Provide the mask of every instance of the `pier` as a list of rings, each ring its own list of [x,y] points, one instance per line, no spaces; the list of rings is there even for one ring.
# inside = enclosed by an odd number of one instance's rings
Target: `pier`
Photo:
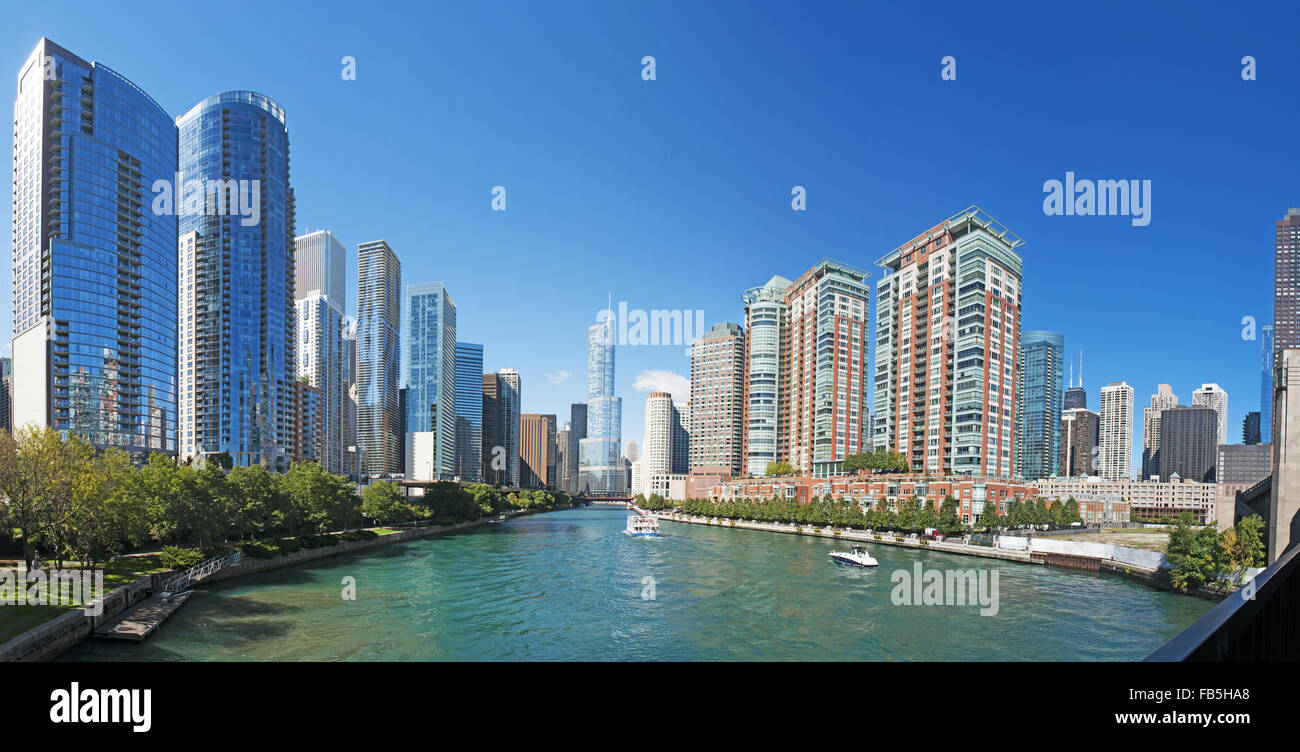
[[[92,635],[96,638],[142,642],[183,605],[193,595],[192,590],[181,594],[159,593],[132,607],[106,624],[95,629]]]

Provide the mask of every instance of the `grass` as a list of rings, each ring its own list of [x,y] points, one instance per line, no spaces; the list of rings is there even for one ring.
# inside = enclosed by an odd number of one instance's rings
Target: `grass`
[[[1061,536],[1062,539],[1084,542],[1103,543],[1144,550],[1165,553],[1168,545],[1168,531],[1164,529],[1150,528],[1124,528],[1122,529],[1105,529],[1099,532],[1081,533],[1075,535]]]

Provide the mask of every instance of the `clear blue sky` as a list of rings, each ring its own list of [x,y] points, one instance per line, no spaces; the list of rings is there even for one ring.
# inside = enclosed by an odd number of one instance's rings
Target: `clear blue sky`
[[[1104,382],[1124,379],[1135,388],[1136,421],[1158,382],[1171,383],[1184,403],[1202,382],[1218,382],[1230,395],[1230,436],[1237,438],[1245,411],[1259,409],[1259,342],[1241,339],[1243,315],[1271,322],[1273,222],[1300,201],[1297,173],[1298,10],[1295,3],[1011,5],[925,3],[924,10],[900,10],[883,3],[653,2],[375,2],[27,3],[9,6],[0,30],[0,69],[15,74],[41,35],[126,75],[176,115],[217,90],[252,89],[271,95],[287,109],[299,230],[330,228],[349,245],[385,237],[403,260],[404,282],[444,281],[458,306],[460,339],[484,344],[487,370],[511,366],[522,372],[524,410],[567,415],[568,403],[585,399],[585,332],[609,294],[637,309],[703,309],[707,323],[742,320],[740,293],[778,273],[792,279],[824,255],[869,268],[881,254],[968,205],[977,204],[1025,239],[1023,328],[1062,331],[1071,354],[1084,349],[1090,407]],[[1152,222],[1135,228],[1124,217],[1045,217],[1042,183],[1069,170],[1081,177],[1152,180]],[[641,439],[645,399],[633,386],[642,371],[690,372],[682,347],[628,347],[618,351],[617,388],[624,400],[624,439]],[[793,185],[807,187],[807,212],[790,210]],[[940,80],[941,57],[957,59],[957,81]],[[492,212],[490,190],[507,188],[507,212]],[[1257,59],[1258,81],[1241,80],[1241,58]],[[340,59],[356,57],[357,80],[342,81]],[[640,78],[644,55],[656,56],[657,81]],[[10,308],[9,266],[0,273],[5,311]],[[12,152],[0,150],[7,175]]]

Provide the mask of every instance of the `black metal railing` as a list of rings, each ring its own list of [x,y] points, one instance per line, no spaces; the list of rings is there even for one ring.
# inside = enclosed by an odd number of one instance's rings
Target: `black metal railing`
[[[1273,564],[1258,573],[1254,579],[1230,595],[1204,616],[1148,656],[1145,660],[1169,662],[1186,661],[1203,662],[1300,661],[1300,546],[1294,546]]]

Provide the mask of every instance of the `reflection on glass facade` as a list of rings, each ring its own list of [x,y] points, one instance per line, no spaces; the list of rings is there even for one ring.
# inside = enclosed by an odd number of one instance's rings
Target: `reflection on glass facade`
[[[627,491],[627,470],[620,456],[621,438],[621,399],[614,395],[615,345],[613,312],[608,310],[601,313],[603,320],[589,328],[589,336],[587,399],[587,436],[580,441],[579,477],[578,492],[594,496],[624,496]]]
[[[433,432],[433,457],[430,471],[433,479],[451,479],[456,475],[455,406],[456,331],[456,307],[442,284],[436,282],[408,285],[406,289],[405,311],[406,325],[402,330],[404,362],[404,384],[407,391],[406,433]]]
[[[331,298],[317,290],[296,300],[298,341],[297,352],[297,377],[319,390],[320,432],[315,436],[318,443],[316,453],[322,466],[331,473],[346,473],[344,454],[349,442],[345,442],[345,403],[348,399],[347,389],[350,368],[344,361],[344,316]],[[299,456],[308,449],[298,447]],[[300,413],[299,421],[306,420]]]
[[[398,388],[400,369],[401,268],[397,256],[384,240],[366,242],[358,246],[358,302],[355,353],[357,440],[365,473],[372,476],[401,472],[401,417],[399,413]]]
[[[176,452],[177,304],[177,220],[173,213],[155,211],[155,182],[172,182],[176,168],[177,128],[165,111],[133,83],[100,63],[90,63],[43,38],[20,70],[14,113],[13,234],[13,422],[16,427],[34,424],[82,435],[98,447],[119,447],[136,455]]]
[[[747,291],[744,296],[747,329],[746,354],[748,376],[745,387],[745,471],[752,476],[761,476],[766,473],[768,465],[779,458],[778,414],[780,393],[781,334],[786,315],[785,294],[791,281],[775,275],[766,285]]]
[[[289,178],[289,144],[283,108],[267,96],[249,91],[227,91],[206,98],[176,120],[179,131],[178,207],[180,234],[198,233],[193,255],[183,258],[182,291],[194,290],[193,306],[180,312],[183,334],[181,343],[183,456],[229,453],[236,464],[286,468],[294,453],[296,356],[294,290],[294,200]]]
[[[483,427],[483,345],[457,341],[455,354],[456,474],[464,482],[478,482],[481,478]]]
[[[1021,337],[1018,368],[1020,372],[1017,436],[1017,471],[1027,482],[1057,475],[1059,468],[1061,409],[1063,394],[1063,334],[1044,331],[1023,331]]]

